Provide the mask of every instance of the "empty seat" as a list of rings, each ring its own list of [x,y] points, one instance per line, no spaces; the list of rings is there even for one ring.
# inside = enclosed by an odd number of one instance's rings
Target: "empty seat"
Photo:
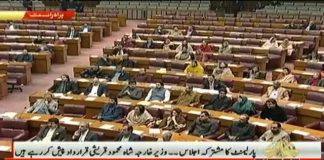
[[[164,84],[169,84],[176,85],[180,83],[180,77],[179,76],[169,75],[162,75],[162,82],[166,83]]]
[[[63,114],[62,114],[63,116],[76,117],[84,117],[86,113],[86,111],[85,106],[81,105],[64,105],[63,110]]]
[[[324,94],[322,93],[308,91],[307,94],[305,102],[308,103],[316,104],[320,105],[324,105]]]
[[[4,119],[0,121],[0,139],[3,138],[7,138],[11,139],[15,141],[24,141],[28,139],[29,134],[27,122],[26,120],[12,119]]]

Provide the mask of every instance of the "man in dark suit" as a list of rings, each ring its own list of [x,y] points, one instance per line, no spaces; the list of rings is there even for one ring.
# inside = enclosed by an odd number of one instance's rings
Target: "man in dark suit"
[[[70,93],[76,93],[78,89],[78,85],[75,82],[71,81],[69,76],[65,74],[63,74],[60,81],[54,83],[54,85],[50,88],[47,90],[53,93],[65,93],[63,94]]]
[[[33,56],[31,54],[30,55],[26,49],[24,49],[22,54],[18,54],[15,58],[15,61],[20,62],[33,62]]]
[[[101,68],[98,66],[93,66],[90,68],[86,69],[82,72],[80,74],[81,78],[92,78],[96,77],[101,78],[103,77],[103,73]]]
[[[50,46],[48,46],[48,42],[44,41],[41,41],[43,42],[39,45],[37,50],[35,51],[38,52],[49,52],[52,56],[54,53],[54,52]]]
[[[138,135],[133,133],[133,128],[132,126],[128,124],[124,124],[122,128],[122,130],[120,134],[119,133],[115,139],[115,141],[141,141],[141,137]]]
[[[136,81],[132,80],[130,80],[128,85],[124,87],[120,93],[118,95],[119,98],[126,98],[131,99],[138,100],[142,98],[143,92],[141,89],[136,86]]]
[[[118,63],[124,67],[128,67],[131,68],[135,66],[135,62],[129,59],[129,58],[128,54],[124,54],[122,57],[122,60]]]
[[[97,60],[96,65],[99,66],[110,66],[114,65],[114,61],[111,59],[110,59],[108,54],[104,54],[103,57],[101,57]]]
[[[75,132],[73,136],[72,137],[72,141],[77,141],[81,142],[88,141],[98,141],[98,137],[96,133],[92,132],[89,127],[91,125],[87,122],[81,122],[79,126],[79,129],[76,131]]]
[[[79,37],[79,32],[75,30],[75,27],[73,26],[71,26],[67,33],[66,37],[71,38]]]
[[[145,44],[144,43],[144,48],[151,49],[153,49],[155,46],[152,38],[148,38]]]
[[[225,88],[226,90],[227,87],[223,82],[218,79],[215,79],[215,76],[211,74],[212,75],[208,75],[208,78],[203,81],[203,89],[219,90],[222,88]]]
[[[86,89],[83,94],[89,96],[101,96],[105,97],[106,95],[107,90],[107,86],[104,86],[106,85],[100,83],[98,78],[96,76],[93,80],[92,84],[89,85]]]
[[[124,72],[123,69],[122,65],[117,65],[116,68],[116,70],[109,74],[107,78],[108,81],[116,82],[117,81],[127,81],[129,80],[129,76],[128,73]]]
[[[126,50],[123,46],[122,43],[118,43],[117,46],[115,46],[112,53],[114,54],[112,55],[121,56],[123,55],[126,54]]]
[[[84,32],[91,32],[91,27],[86,23],[82,26],[81,31]]]
[[[118,101],[116,97],[111,97],[110,100],[110,102],[103,107],[97,118],[97,119],[105,121],[113,121],[122,119],[124,115],[123,113],[123,109],[122,108],[118,106]]]
[[[36,136],[35,141],[49,142],[54,141],[64,141],[66,134],[66,129],[63,127],[59,125],[59,120],[56,118],[50,118],[48,121],[47,125],[42,127]]]

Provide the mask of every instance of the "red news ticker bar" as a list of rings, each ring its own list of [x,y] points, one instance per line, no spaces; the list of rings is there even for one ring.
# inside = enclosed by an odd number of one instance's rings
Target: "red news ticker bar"
[[[264,158],[259,158],[255,159],[251,158],[5,158],[5,160],[267,160]],[[291,158],[289,159],[279,159],[282,160],[321,160],[321,158]],[[271,159],[274,160],[276,159]]]
[[[23,20],[70,20],[75,16],[75,12],[73,11],[26,11],[24,15]]]

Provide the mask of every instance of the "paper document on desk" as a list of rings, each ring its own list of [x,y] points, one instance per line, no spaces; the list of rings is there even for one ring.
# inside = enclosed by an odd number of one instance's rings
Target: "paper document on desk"
[[[153,108],[164,109],[164,107],[159,105],[152,105],[149,107]]]
[[[262,81],[261,84],[263,84],[272,85],[273,83],[274,82],[266,81]]]
[[[133,103],[124,101],[119,101],[118,104],[125,105],[131,105]]]
[[[8,146],[0,146],[0,151],[10,151],[10,148],[12,147]]]
[[[72,125],[79,125],[80,123],[81,122],[71,121],[65,121],[62,123]]]
[[[292,130],[292,133],[299,134],[300,135],[307,136],[311,133],[307,132],[306,132],[298,130],[294,130],[293,132]]]
[[[53,93],[53,96],[58,98],[63,96],[63,93]]]
[[[138,68],[133,68],[132,71],[139,72],[141,70]]]
[[[172,108],[172,105],[167,104],[163,106],[165,107],[163,108]]]
[[[95,101],[96,97],[88,97],[84,99],[86,100],[84,101]]]
[[[242,81],[251,81],[253,79],[249,78],[243,78]]]
[[[141,105],[147,106],[151,104],[150,102],[145,101],[141,101],[136,104]]]
[[[296,107],[302,107],[303,105],[299,103],[288,103],[287,106]]]
[[[256,122],[252,122],[252,124],[259,126],[265,127],[268,126],[266,123]]]
[[[156,70],[156,73],[166,73],[167,72],[165,68],[162,69],[162,67],[160,70]]]
[[[59,120],[59,121],[63,122],[68,121],[70,121],[74,118],[72,117],[64,117]]]
[[[105,124],[101,126],[98,128],[109,130],[113,128],[115,126],[113,125]]]
[[[193,114],[200,115],[201,111],[195,111],[191,110],[187,113]]]
[[[234,120],[234,117],[226,116],[223,115],[218,118],[222,119],[229,120]]]
[[[144,132],[145,131],[137,130],[133,130],[133,133],[138,135],[142,135]]]
[[[18,114],[15,112],[6,112],[2,114],[0,114],[0,118],[6,119],[10,118],[8,119],[12,119]]]
[[[34,116],[30,119],[33,120],[38,120],[42,117],[40,116]]]
[[[164,88],[167,89],[171,89],[173,87],[169,85],[164,85]]]
[[[73,99],[73,97],[69,96],[64,96],[63,94],[63,96],[59,98],[64,99]]]
[[[310,110],[312,110],[320,112],[324,112],[324,108],[322,108],[310,107]]]
[[[324,89],[319,89],[319,92],[324,92]]]
[[[89,80],[87,79],[81,78],[76,81],[83,82],[89,82]]]
[[[248,100],[260,102],[261,100],[261,98],[249,97],[248,96]]]
[[[149,130],[149,134],[160,134],[160,129],[156,128],[150,128]]]
[[[310,85],[306,85],[302,84],[297,86],[300,88],[308,88],[309,86]]]

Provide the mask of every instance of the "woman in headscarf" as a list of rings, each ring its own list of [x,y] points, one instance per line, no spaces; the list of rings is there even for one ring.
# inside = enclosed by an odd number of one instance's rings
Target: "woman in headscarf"
[[[226,40],[224,40],[221,46],[218,51],[219,54],[231,54],[231,50],[232,50],[230,46],[228,41]]]
[[[217,67],[214,69],[212,74],[218,79],[218,78],[229,77],[234,77],[234,75],[231,70],[228,66],[228,64],[224,62],[219,62],[218,67]]]
[[[255,79],[262,79],[264,75],[263,75],[261,71],[260,73],[259,66],[257,65],[253,65],[249,70],[247,75],[246,78]]]
[[[189,56],[193,53],[193,49],[189,43],[185,40],[184,40],[181,45],[179,45],[176,49],[177,53],[178,52],[175,57],[175,59],[180,60],[190,60],[191,57]]]
[[[321,79],[321,74],[320,73],[316,73],[311,77],[313,78],[309,78],[309,79],[305,81],[305,85],[306,84],[313,86],[317,86],[319,83]]]
[[[277,101],[274,99],[268,99],[265,104],[265,106],[260,115],[260,118],[265,119],[266,119],[279,122],[283,122],[287,120],[287,116],[285,112],[282,108],[278,106]]]
[[[204,40],[203,41],[202,43],[197,50],[197,54],[199,55],[199,60],[203,62],[209,61],[208,60],[212,54],[211,51],[212,53],[212,49],[210,45],[209,47],[209,43]]]
[[[166,38],[163,45],[163,50],[166,51],[170,51],[171,50],[171,46],[173,45],[170,39],[168,38]]]
[[[232,107],[232,111],[237,114],[246,114],[250,116],[254,115],[255,113],[256,115],[256,111],[252,103],[247,98],[247,97],[240,95],[238,98],[237,102],[234,103]]]
[[[286,39],[285,38],[279,47],[279,48],[283,50],[287,50],[287,55],[290,56],[291,56],[293,51],[294,51],[293,46],[289,41],[287,38]]]
[[[279,82],[290,83],[297,83],[297,82],[294,75],[292,74],[290,69],[286,67],[284,67],[283,70],[282,74],[279,75],[277,79]]]
[[[134,125],[134,124],[137,125],[145,125],[152,121],[153,119],[153,118],[149,112],[147,111],[143,105],[139,105],[135,107],[134,110],[130,111],[127,116],[126,119],[129,124]]]
[[[149,124],[149,127],[156,127],[160,128],[164,130],[169,130],[177,132],[182,131],[186,128],[186,120],[183,114],[182,113],[181,109],[177,108],[174,108],[169,116],[164,117],[162,120],[158,120],[154,122]]]
[[[271,37],[270,39],[265,42],[262,46],[262,48],[278,48],[279,47],[277,41],[275,37]]]

